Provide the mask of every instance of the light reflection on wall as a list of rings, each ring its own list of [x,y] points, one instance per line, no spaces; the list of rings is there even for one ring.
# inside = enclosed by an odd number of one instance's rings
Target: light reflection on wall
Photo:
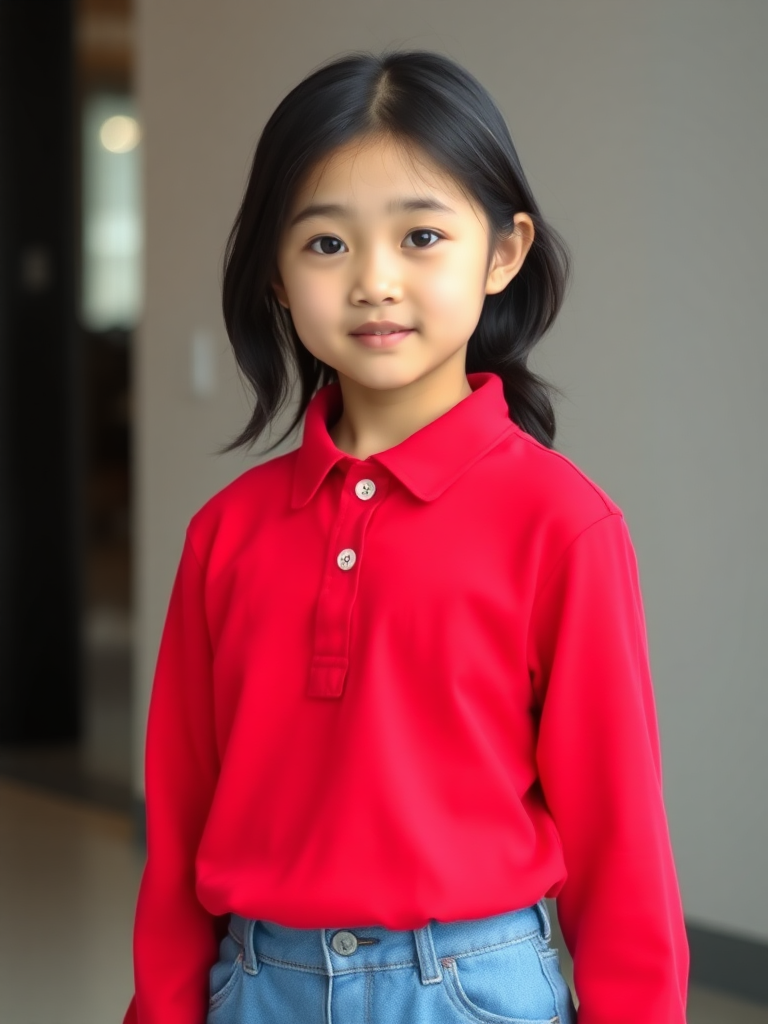
[[[134,328],[141,314],[143,235],[140,170],[140,128],[136,118],[133,98],[125,94],[98,92],[85,97],[83,108],[83,195],[82,199],[83,225],[81,315],[83,326],[92,331]]]

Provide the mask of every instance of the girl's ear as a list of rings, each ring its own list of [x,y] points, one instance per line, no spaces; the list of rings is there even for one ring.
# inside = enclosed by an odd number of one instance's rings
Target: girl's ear
[[[279,303],[287,309],[289,305],[286,291],[278,275],[276,275],[270,282],[272,288]]]
[[[528,213],[519,213],[514,216],[515,229],[498,243],[488,272],[485,291],[487,295],[501,292],[518,273],[534,240],[535,231],[532,219]]]

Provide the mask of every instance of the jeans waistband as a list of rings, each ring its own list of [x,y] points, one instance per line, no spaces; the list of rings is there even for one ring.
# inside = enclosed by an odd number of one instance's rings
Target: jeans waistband
[[[234,914],[230,914],[229,933],[243,948],[243,966],[246,973],[257,974],[263,961],[286,968],[319,973],[330,976],[371,969],[418,965],[423,983],[430,984],[442,980],[438,960],[445,957],[456,958],[503,946],[539,935],[549,942],[551,931],[549,914],[543,898],[532,906],[483,918],[443,922],[431,920],[420,929],[394,930],[381,926],[338,928],[294,928],[267,921],[250,919]]]

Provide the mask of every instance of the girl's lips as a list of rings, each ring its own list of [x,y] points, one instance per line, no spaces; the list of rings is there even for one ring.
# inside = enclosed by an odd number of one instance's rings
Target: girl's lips
[[[366,347],[373,348],[391,348],[412,333],[412,329],[405,330],[382,334],[353,334],[352,336]]]

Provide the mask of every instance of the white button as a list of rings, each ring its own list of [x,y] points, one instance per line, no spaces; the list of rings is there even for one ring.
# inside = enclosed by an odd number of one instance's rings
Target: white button
[[[339,567],[345,570],[351,569],[356,560],[356,555],[353,549],[347,548],[342,550],[337,557],[337,563]]]
[[[355,492],[358,497],[363,500],[367,500],[372,497],[376,490],[375,483],[369,479],[364,479],[359,481],[355,486]]]

